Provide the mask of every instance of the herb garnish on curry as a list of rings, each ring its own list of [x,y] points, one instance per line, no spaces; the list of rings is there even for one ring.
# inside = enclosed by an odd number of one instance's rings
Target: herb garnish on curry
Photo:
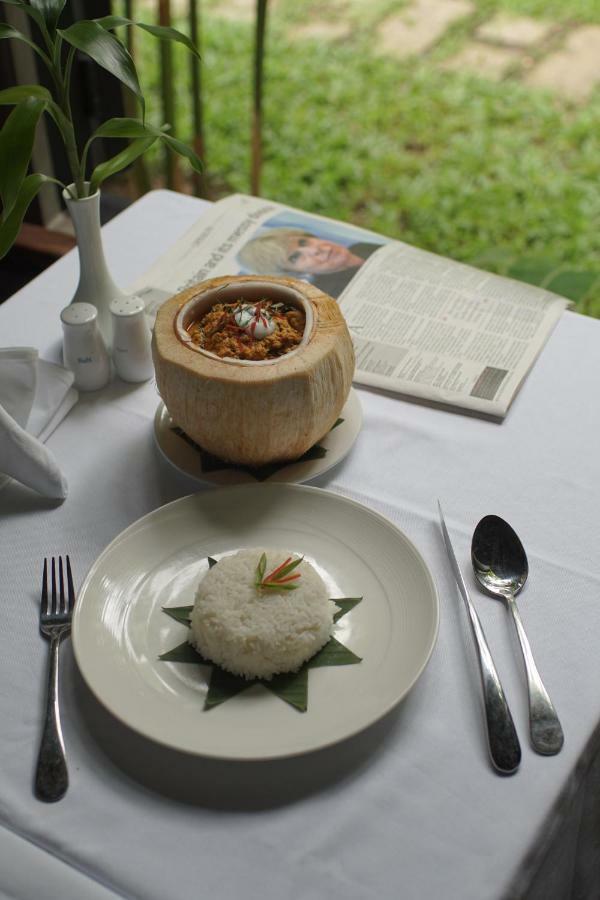
[[[193,342],[199,347],[220,357],[254,361],[259,361],[278,358],[296,348],[301,342],[305,326],[305,314],[301,309],[285,303],[266,300],[248,304],[242,300],[232,303],[217,303],[199,320],[191,323],[187,329]]]

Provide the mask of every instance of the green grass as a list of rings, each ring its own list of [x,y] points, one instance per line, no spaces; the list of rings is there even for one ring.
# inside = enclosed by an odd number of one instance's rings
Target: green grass
[[[372,54],[374,27],[383,14],[400,4],[374,0],[368,20],[357,26],[350,41],[330,45],[290,40],[285,26],[297,16],[297,4],[280,4],[270,20],[267,50],[262,194],[287,204],[355,223],[454,258],[549,285],[573,296],[580,311],[600,318],[600,90],[585,107],[574,107],[542,91],[527,89],[514,78],[499,84],[464,74],[443,72],[438,63],[461,38],[466,26],[453,29],[435,51],[416,62],[402,63]],[[207,14],[204,23],[204,67],[208,166],[215,195],[249,191],[249,136],[252,45],[252,26],[224,21]],[[600,20],[599,0],[479,0],[473,20],[500,8],[536,15],[553,10],[562,19]],[[154,45],[144,43],[140,68],[151,120],[159,121],[158,72]],[[177,46],[178,98],[186,97],[188,60]],[[192,133],[188,104],[180,98],[177,134],[186,140]],[[349,0],[349,17],[358,11],[357,0]]]
[[[517,15],[526,15],[560,22],[569,21],[578,21],[584,23],[600,23],[600,5],[597,0],[498,0],[495,4],[496,8]]]

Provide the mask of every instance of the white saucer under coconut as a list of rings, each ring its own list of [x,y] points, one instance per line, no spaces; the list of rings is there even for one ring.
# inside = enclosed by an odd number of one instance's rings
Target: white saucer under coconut
[[[256,587],[256,570],[262,554],[267,555],[266,571],[271,572],[290,557],[290,553],[281,549],[254,548],[240,551],[219,561],[203,578],[198,588],[191,617],[190,643],[206,658],[234,674],[249,678],[271,679],[275,674],[296,671],[328,642],[331,634],[336,606],[328,597],[326,585],[312,566],[304,559],[294,571],[301,576],[294,581],[295,590],[261,590]]]

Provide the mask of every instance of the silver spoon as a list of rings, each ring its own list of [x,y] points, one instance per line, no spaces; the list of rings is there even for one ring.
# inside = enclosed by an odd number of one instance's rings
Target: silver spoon
[[[533,748],[539,753],[552,756],[561,750],[564,740],[561,724],[535,664],[530,645],[524,629],[515,599],[527,580],[528,564],[526,553],[518,536],[506,521],[497,516],[490,515],[483,518],[476,527],[472,540],[471,557],[476,577],[485,590],[494,596],[504,599],[514,621],[521,647],[527,675],[529,697],[530,731]]]

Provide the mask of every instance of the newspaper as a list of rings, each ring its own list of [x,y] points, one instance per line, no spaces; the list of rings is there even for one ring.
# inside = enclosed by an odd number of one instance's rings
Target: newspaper
[[[501,420],[569,301],[542,289],[494,275],[357,227],[299,211],[268,200],[242,195],[233,195],[216,203],[132,288],[143,298],[151,321],[165,298],[210,277],[232,274],[284,275],[308,281],[337,298],[353,338],[356,354],[355,383],[398,393],[408,399],[435,404]]]

